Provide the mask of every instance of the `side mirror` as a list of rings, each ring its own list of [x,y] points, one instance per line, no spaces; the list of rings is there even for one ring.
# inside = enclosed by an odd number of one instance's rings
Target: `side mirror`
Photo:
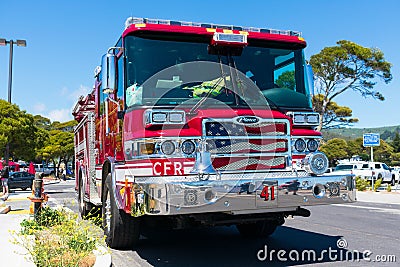
[[[102,60],[102,67],[101,65],[102,73],[102,82],[101,86],[103,92],[108,94],[114,91],[116,87],[116,56],[109,52],[107,54],[103,55]]]
[[[312,68],[313,67],[309,64],[306,64],[305,67],[306,74],[307,80],[308,81],[306,81],[309,87],[310,91],[311,94],[314,95],[314,74]]]

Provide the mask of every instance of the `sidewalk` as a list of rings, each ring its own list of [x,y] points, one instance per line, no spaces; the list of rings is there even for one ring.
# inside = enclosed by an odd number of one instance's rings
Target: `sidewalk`
[[[29,215],[0,215],[0,239],[2,242],[0,251],[1,265],[11,267],[32,267],[36,266],[32,262],[27,259],[29,255],[23,247],[13,243],[13,238],[12,231],[18,231],[20,228],[20,224],[23,219],[29,218]]]
[[[381,191],[376,192],[368,191],[361,192],[363,191],[357,191],[356,196],[357,197],[357,201],[362,202],[385,203],[383,204],[400,204],[400,190],[389,192],[381,190]]]
[[[13,232],[18,232],[20,229],[20,224],[24,219],[28,219],[30,215],[28,214],[11,214],[11,211],[8,215],[9,210],[11,205],[12,207],[13,200],[20,199],[22,194],[24,198],[31,194],[30,190],[25,192],[11,193],[9,196],[7,201],[0,201],[0,235],[1,245],[0,252],[1,266],[14,267],[34,267],[35,265],[32,261],[28,260],[29,254],[22,246],[18,245],[14,242],[16,235],[13,235]],[[59,181],[50,178],[48,179],[44,179],[44,184],[58,183]],[[29,204],[30,202],[27,198],[27,205],[26,209],[29,209]],[[11,210],[13,209],[11,206]]]
[[[7,213],[8,206],[11,206],[11,211],[15,208],[12,203],[17,200],[25,199],[32,193],[28,191],[25,192],[11,193],[7,201],[3,202],[0,201],[0,204],[4,204],[0,208],[0,241],[2,241],[0,247],[0,266],[15,267],[35,267],[34,263],[28,259],[29,255],[25,249],[22,246],[15,244],[14,240],[17,236],[12,233],[20,231],[20,224],[24,219],[28,219],[31,215],[27,214],[12,214],[12,212]],[[94,267],[107,267],[111,266],[111,256],[105,248],[99,248],[103,250],[96,255],[96,262]],[[49,177],[44,177],[44,185],[60,183],[60,180]],[[27,198],[25,208],[25,203],[23,203],[24,208],[29,209],[30,202]]]

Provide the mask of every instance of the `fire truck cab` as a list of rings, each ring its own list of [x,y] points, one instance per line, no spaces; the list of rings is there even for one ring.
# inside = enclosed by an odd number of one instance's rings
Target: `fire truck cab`
[[[315,128],[319,121],[319,115],[313,111],[311,99],[313,81],[304,59],[305,41],[298,32],[291,31],[130,17],[127,21],[119,41],[104,54],[100,67],[96,67],[94,88],[88,95],[80,97],[72,113],[79,123],[75,129],[76,186],[81,214],[86,217],[93,209],[100,208],[107,242],[113,248],[131,247],[138,242],[140,233],[151,231],[152,227],[165,227],[176,228],[221,225],[235,225],[241,234],[247,236],[268,236],[291,215],[308,217],[310,213],[304,206],[355,202],[355,185],[353,176],[323,175],[328,167],[327,157],[317,150],[322,136]]]

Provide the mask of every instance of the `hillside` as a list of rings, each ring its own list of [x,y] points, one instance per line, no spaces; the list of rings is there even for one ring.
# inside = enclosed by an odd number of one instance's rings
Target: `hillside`
[[[346,140],[355,139],[363,136],[364,133],[379,133],[381,138],[385,141],[391,141],[394,137],[396,132],[400,132],[400,125],[398,126],[390,126],[374,128],[350,128],[336,129],[322,130],[323,135],[325,140],[328,140],[334,138],[341,138]]]

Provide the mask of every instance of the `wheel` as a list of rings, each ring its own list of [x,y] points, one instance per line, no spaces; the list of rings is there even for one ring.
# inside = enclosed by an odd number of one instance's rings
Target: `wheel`
[[[237,224],[236,227],[241,235],[244,237],[267,237],[273,234],[277,227],[278,226],[284,224],[277,221],[265,220],[264,221],[260,221],[252,223],[241,224]]]
[[[135,218],[121,210],[118,209],[116,205],[116,201],[112,192],[111,174],[108,174],[104,187],[102,194],[102,204],[103,202],[102,210],[103,226],[104,232],[106,236],[106,243],[112,248],[118,249],[127,248],[131,248],[138,243],[140,235],[139,226],[140,226],[140,222],[139,218]]]
[[[81,177],[79,177],[79,186],[78,195],[79,211],[81,218],[86,219],[91,216],[92,209],[94,209],[94,206],[84,200],[84,196],[85,194],[83,186],[83,181]]]
[[[395,186],[395,181],[396,183],[395,179],[394,175],[393,177],[392,175],[391,186]]]

